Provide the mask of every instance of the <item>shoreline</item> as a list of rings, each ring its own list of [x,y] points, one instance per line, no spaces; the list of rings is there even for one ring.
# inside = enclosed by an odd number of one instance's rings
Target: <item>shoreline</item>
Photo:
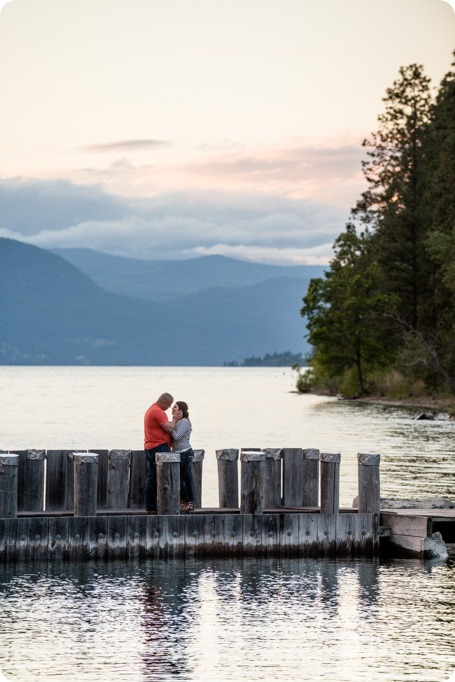
[[[355,400],[361,402],[411,408],[415,409],[428,410],[434,412],[447,414],[451,419],[455,419],[455,399],[451,398],[431,397],[432,396],[401,398],[392,398],[377,396],[364,396],[347,400]]]
[[[308,393],[324,397],[329,397],[347,401],[376,404],[380,404],[389,406],[404,407],[424,411],[430,411],[433,413],[443,413],[449,416],[450,419],[455,419],[455,397],[440,397],[424,396],[418,397],[396,398],[373,395],[348,398],[338,395],[330,395],[328,392],[313,390]]]

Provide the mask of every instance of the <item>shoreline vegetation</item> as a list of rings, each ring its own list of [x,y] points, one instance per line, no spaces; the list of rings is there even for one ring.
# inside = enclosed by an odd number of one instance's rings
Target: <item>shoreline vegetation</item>
[[[347,398],[339,395],[334,395],[326,391],[313,389],[307,392],[315,395],[333,397],[340,400],[353,401],[361,403],[382,404],[382,405],[409,408],[426,413],[430,419],[442,414],[447,415],[451,420],[455,420],[455,398],[451,397],[435,396],[425,396],[398,398],[375,395],[365,395]]]
[[[455,397],[447,394],[430,394],[424,392],[422,385],[414,386],[415,393],[410,392],[406,394],[403,378],[398,372],[394,372],[396,383],[391,390],[395,387],[396,393],[387,394],[386,390],[380,393],[373,392],[356,395],[344,395],[337,391],[335,387],[328,382],[324,384],[317,380],[311,366],[301,367],[296,363],[291,368],[296,374],[296,392],[336,398],[340,400],[344,400],[393,406],[412,408],[428,414],[429,419],[438,414],[446,414],[451,419],[455,419]]]
[[[367,152],[361,167],[367,187],[353,207],[344,230],[333,243],[334,256],[323,276],[311,280],[300,311],[307,324],[307,340],[312,348],[309,371],[297,375],[297,390],[320,390],[349,399],[375,400],[432,409],[445,409],[455,416],[455,268],[453,258],[455,243],[455,146],[455,59],[435,92],[421,65],[415,64],[400,68],[398,77],[386,91],[383,111],[378,117],[378,129],[362,142]]]
[[[419,409],[423,411],[431,411],[431,413],[443,413],[448,415],[451,419],[455,419],[455,398],[449,397],[442,397],[426,396],[403,398],[394,398],[382,396],[375,396],[362,396],[350,399],[360,402],[398,406]]]
[[[275,352],[271,353],[267,353],[262,357],[253,356],[245,358],[242,362],[231,361],[222,363],[224,367],[286,367],[290,365],[300,367],[302,362],[306,360],[301,353],[294,353],[290,351],[286,351],[281,353]]]

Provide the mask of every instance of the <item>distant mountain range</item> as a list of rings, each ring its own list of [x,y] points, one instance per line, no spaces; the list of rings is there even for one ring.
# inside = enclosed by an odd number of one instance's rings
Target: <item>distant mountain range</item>
[[[310,278],[322,275],[323,268],[315,266],[280,267],[246,262],[219,256],[209,256],[183,261],[146,261],[112,256],[87,249],[70,249],[51,252],[13,240],[0,238],[0,364],[183,365],[221,365],[225,362],[240,362],[246,357],[286,351],[306,353],[309,349],[304,339],[305,324],[299,313],[302,297],[306,292]]]
[[[215,287],[231,288],[248,287],[273,279],[288,278],[303,280],[308,283],[310,278],[321,276],[324,267],[307,265],[291,266],[277,266],[238,260],[218,255],[209,256],[177,261],[153,261],[114,256],[89,249],[54,249],[52,252],[63,257],[105,290],[115,293],[141,299],[160,302],[167,301]]]

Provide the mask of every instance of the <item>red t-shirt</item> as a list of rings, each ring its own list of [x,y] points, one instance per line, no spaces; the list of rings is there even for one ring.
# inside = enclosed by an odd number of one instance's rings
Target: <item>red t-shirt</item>
[[[172,436],[161,427],[161,424],[166,423],[169,421],[165,411],[155,403],[149,407],[145,414],[144,421],[144,449],[151,449],[156,447],[161,444],[166,443],[170,446],[172,442]]]

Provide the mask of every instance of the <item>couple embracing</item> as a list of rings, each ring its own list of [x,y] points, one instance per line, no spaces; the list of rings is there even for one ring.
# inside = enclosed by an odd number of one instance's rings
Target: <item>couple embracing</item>
[[[180,512],[194,511],[195,497],[192,475],[192,462],[194,454],[190,444],[191,423],[189,419],[188,406],[184,401],[176,401],[172,409],[172,420],[167,419],[166,410],[173,404],[173,397],[168,393],[163,393],[154,404],[149,407],[145,414],[144,421],[144,448],[146,459],[146,513],[156,513],[157,507],[156,453],[173,451],[180,452],[180,469],[181,499]]]

